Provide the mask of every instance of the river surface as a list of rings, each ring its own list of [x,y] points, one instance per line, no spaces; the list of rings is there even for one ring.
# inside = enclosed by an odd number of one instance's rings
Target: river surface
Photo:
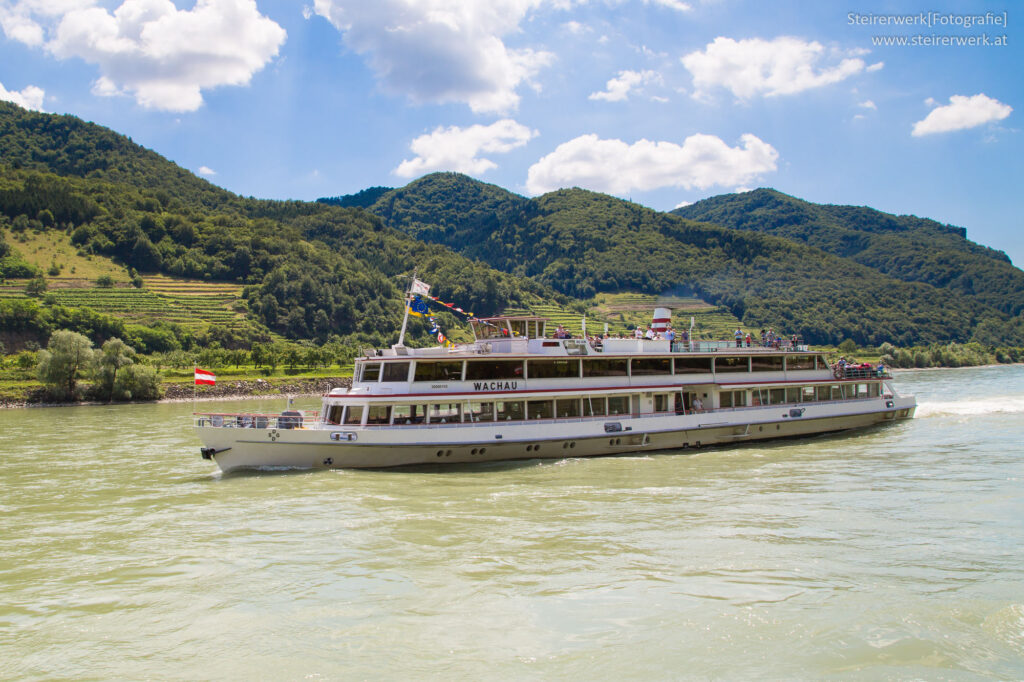
[[[191,403],[0,410],[0,679],[751,679],[1024,679],[1024,366],[897,373],[898,388],[918,395],[918,418],[863,433],[673,454],[382,471],[269,472],[222,476],[198,455],[199,444],[191,431]],[[201,403],[200,410],[280,410],[279,400]]]

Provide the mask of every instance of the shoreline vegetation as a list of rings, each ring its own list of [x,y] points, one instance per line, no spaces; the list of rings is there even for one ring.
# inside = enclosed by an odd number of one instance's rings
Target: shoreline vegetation
[[[83,381],[77,389],[76,400],[55,392],[39,379],[40,353],[23,351],[17,355],[0,356],[0,409],[11,408],[166,402],[186,402],[193,399],[193,363],[217,373],[217,385],[195,387],[195,400],[204,401],[320,395],[334,388],[351,386],[352,377],[351,358],[347,357],[332,367],[311,360],[306,367],[293,366],[284,368],[242,363],[250,359],[227,353],[220,357],[209,354],[200,359],[213,362],[186,363],[187,367],[166,367],[167,356],[133,356],[140,367],[145,367],[155,379],[154,389],[145,397],[119,396],[114,391],[100,392],[105,376],[99,359],[91,374],[92,382]],[[828,352],[832,362],[841,357],[874,363],[881,362],[894,369],[919,369],[977,367],[1024,363],[1024,348],[993,348],[974,344],[935,344],[900,349],[886,343],[876,348],[861,348],[851,343],[845,343],[836,348],[816,347]],[[112,387],[115,380],[106,377]]]

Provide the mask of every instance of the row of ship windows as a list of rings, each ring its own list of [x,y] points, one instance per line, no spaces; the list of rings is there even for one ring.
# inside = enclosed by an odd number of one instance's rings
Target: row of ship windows
[[[361,364],[360,382],[408,382],[412,368],[412,381],[421,382],[508,380],[531,378],[562,378],[669,375],[673,374],[720,373],[824,369],[828,367],[824,360],[814,355],[772,355],[768,356],[676,357],[585,359],[568,358],[556,359],[501,360],[368,362]]]
[[[640,413],[631,407],[631,397],[627,395],[615,396],[592,396],[557,399],[480,401],[386,405],[332,405],[324,415],[327,424],[370,425],[512,421],[565,418],[616,416]],[[719,393],[719,408],[814,402],[879,397],[879,383],[865,383],[723,391]],[[653,413],[688,413],[693,407],[692,394],[676,392],[653,394]]]

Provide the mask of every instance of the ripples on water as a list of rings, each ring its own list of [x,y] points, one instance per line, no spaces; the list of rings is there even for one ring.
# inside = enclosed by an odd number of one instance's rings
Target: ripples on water
[[[200,458],[185,404],[0,411],[0,678],[534,678],[1022,678],[1024,671],[1024,499],[1021,494],[1024,367],[908,372],[897,377],[900,387],[919,396],[918,420],[850,435],[664,455],[508,463],[419,470],[257,473],[219,477]],[[222,409],[271,409],[279,406],[245,401]]]

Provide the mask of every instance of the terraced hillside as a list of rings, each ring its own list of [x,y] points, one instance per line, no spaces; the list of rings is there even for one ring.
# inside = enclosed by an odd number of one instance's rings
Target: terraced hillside
[[[161,320],[179,324],[186,328],[197,329],[208,324],[230,329],[237,329],[246,325],[240,285],[173,278],[164,276],[144,277],[144,286],[140,289],[125,286],[101,287],[65,278],[49,278],[47,298],[57,304],[72,307],[85,307],[135,323],[147,323]],[[0,287],[0,298],[25,298],[25,280],[10,280]]]

